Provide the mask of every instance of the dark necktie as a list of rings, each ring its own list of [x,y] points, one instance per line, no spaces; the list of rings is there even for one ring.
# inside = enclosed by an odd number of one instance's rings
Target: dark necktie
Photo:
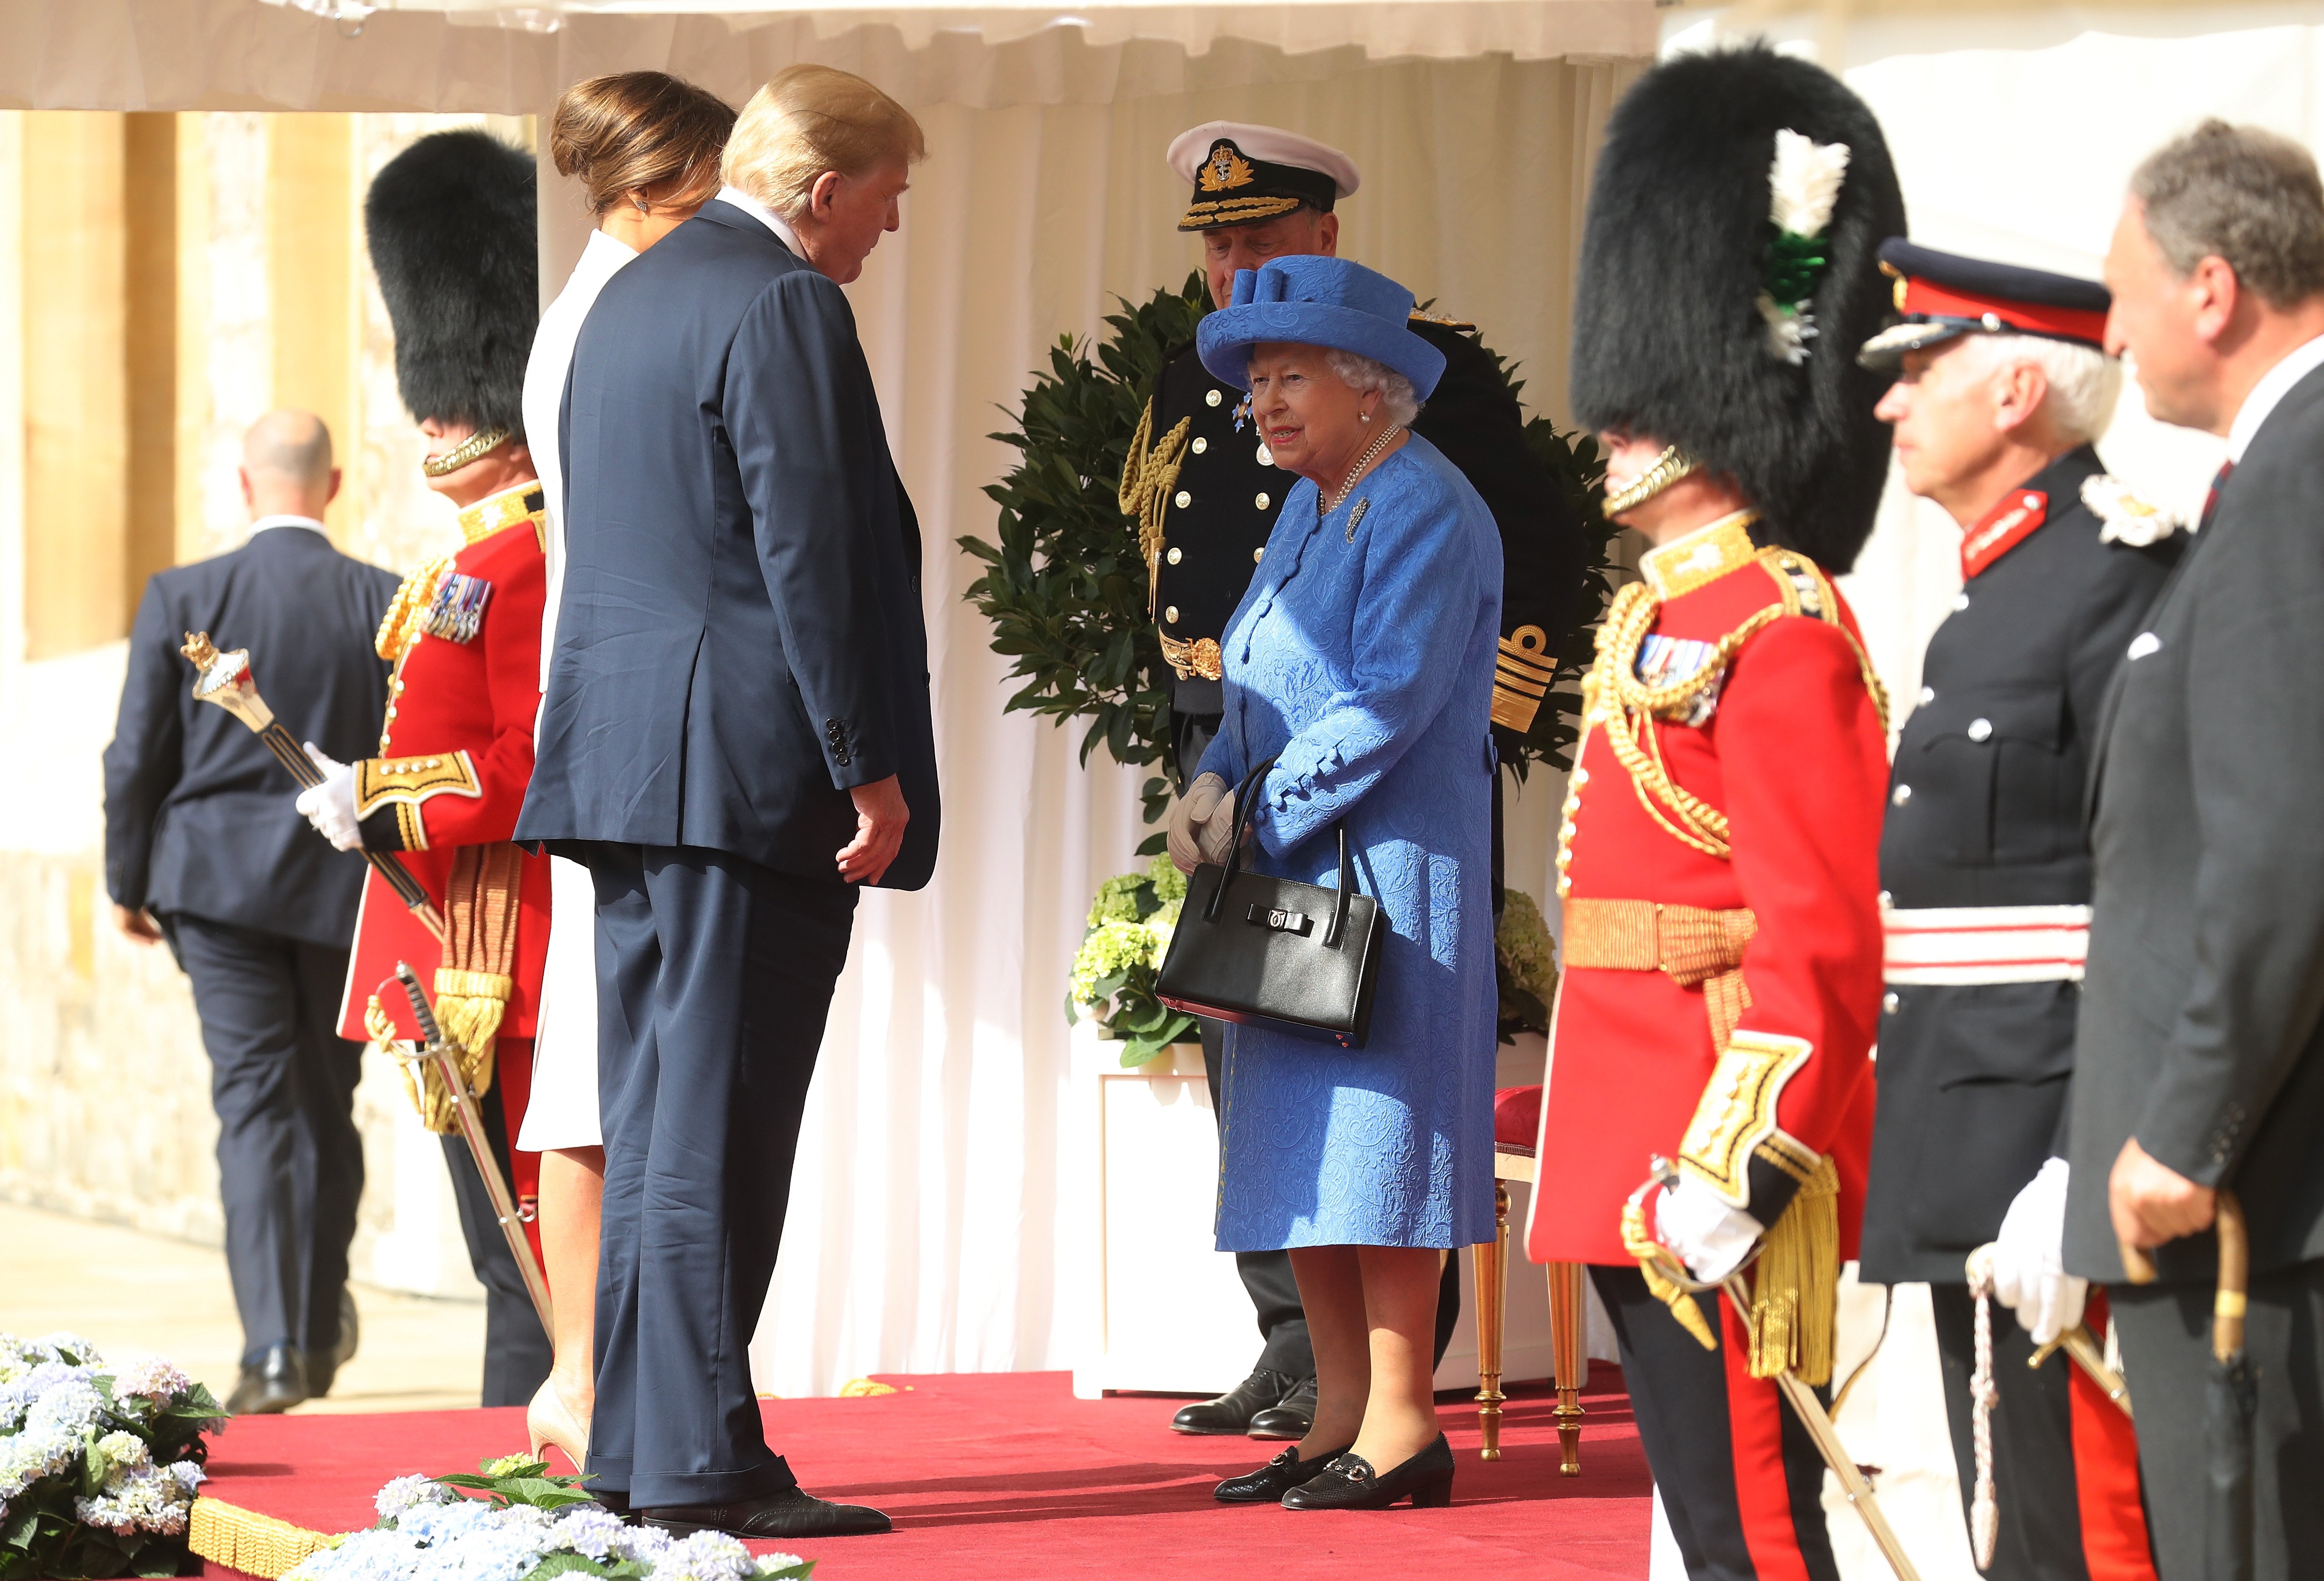
[[[2236,467],[2236,462],[2232,459],[2223,462],[2216,474],[2205,500],[2199,523],[2199,532],[2209,528],[2214,517],[2222,489]]]

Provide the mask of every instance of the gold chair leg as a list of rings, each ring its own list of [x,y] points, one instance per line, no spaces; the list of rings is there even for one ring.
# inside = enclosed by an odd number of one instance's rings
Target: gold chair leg
[[[1480,1458],[1489,1462],[1502,1459],[1499,1439],[1505,1396],[1501,1390],[1504,1344],[1503,1337],[1509,1199],[1505,1184],[1495,1180],[1496,1240],[1473,1247],[1473,1268],[1480,1391],[1476,1396],[1481,1440]]]
[[[1546,1268],[1551,1319],[1554,1382],[1559,1401],[1553,1414],[1561,1447],[1561,1475],[1572,1477],[1580,1475],[1579,1444],[1584,1412],[1579,1402],[1579,1393],[1589,1379],[1585,1336],[1584,1267],[1575,1262],[1552,1262]]]

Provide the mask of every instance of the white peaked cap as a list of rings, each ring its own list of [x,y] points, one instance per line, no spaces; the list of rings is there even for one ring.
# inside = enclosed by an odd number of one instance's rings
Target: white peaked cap
[[[1249,158],[1319,171],[1333,179],[1339,199],[1357,191],[1361,178],[1347,154],[1323,143],[1275,127],[1227,121],[1214,121],[1197,125],[1179,134],[1170,144],[1166,156],[1169,168],[1191,184],[1216,141],[1229,138]]]

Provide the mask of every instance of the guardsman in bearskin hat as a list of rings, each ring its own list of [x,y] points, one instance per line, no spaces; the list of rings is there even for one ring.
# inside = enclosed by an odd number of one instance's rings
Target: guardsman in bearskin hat
[[[2102,348],[2110,295],[2098,282],[1940,253],[1895,237],[1880,251],[1904,320],[1865,343],[1858,360],[1897,379],[1877,410],[1892,423],[1906,485],[1943,506],[1960,526],[1963,589],[1931,642],[1895,757],[1880,853],[1887,985],[1878,1038],[1878,1106],[1860,1257],[1865,1280],[1929,1283],[1960,1484],[1980,1568],[1998,1581],[2153,1576],[2131,1422],[2088,1373],[2061,1359],[2030,1371],[2032,1354],[2084,1323],[2087,1284],[2062,1271],[2066,1102],[2088,938],[2092,868],[2081,819],[2084,790],[2102,698],[2119,661],[2181,554],[2175,522],[2106,474],[2091,442],[2112,417],[2121,370]],[[1976,1452],[1977,1344],[1973,1284],[2015,1307],[2021,1322],[1990,1328],[1988,1453]],[[2092,1327],[2104,1330],[2103,1300],[2091,1301]]]
[[[1869,530],[1885,478],[1889,437],[1872,410],[1886,383],[1853,360],[1887,306],[1875,250],[1904,217],[1881,130],[1864,104],[1821,68],[1756,46],[1674,59],[1644,76],[1614,111],[1592,187],[1575,312],[1572,410],[1609,448],[1607,513],[1651,539],[1641,582],[1623,587],[1602,625],[1557,850],[1566,966],[1555,1019],[1528,1244],[1536,1261],[1586,1262],[1612,1319],[1642,1440],[1688,1572],[1695,1577],[1835,1576],[1821,1502],[1824,1463],[1780,1375],[1821,1391],[1831,1379],[1838,1271],[1854,1248],[1873,1114],[1872,1046],[1881,999],[1877,853],[1886,767],[1884,701],[1849,609],[1830,578],[1849,569]],[[1740,1270],[1745,1305],[1717,1288]]]
[[[449,923],[440,946],[374,873],[364,893],[342,1014],[342,1036],[413,1041],[421,1035],[392,977],[397,961],[437,966],[431,987],[439,1021],[466,1044],[494,1152],[528,1222],[537,1192],[538,1157],[509,1151],[521,1122],[550,912],[546,861],[510,843],[532,770],[544,578],[542,498],[522,430],[521,384],[538,313],[534,162],[527,153],[466,129],[424,136],[382,169],[365,199],[366,238],[395,336],[399,389],[428,443],[421,467],[429,487],[456,504],[465,547],[425,564],[403,582],[377,635],[378,652],[395,666],[376,756],[341,765],[316,754],[326,781],[300,796],[300,809],[335,845],[398,853]],[[424,1120],[443,1133],[472,1262],[489,1299],[483,1404],[524,1405],[549,1372],[551,1347],[435,1072],[408,1066]]]
[[[1250,583],[1280,507],[1296,478],[1273,466],[1240,391],[1210,375],[1190,341],[1166,364],[1138,432],[1121,485],[1121,508],[1137,520],[1149,573],[1150,603],[1167,662],[1176,762],[1188,775],[1218,729],[1222,709],[1220,636]],[[1521,410],[1472,325],[1415,312],[1411,328],[1445,356],[1445,373],[1411,429],[1442,450],[1485,499],[1500,529],[1504,557],[1503,625],[1492,716],[1495,738],[1506,763],[1533,727],[1579,607],[1587,545],[1558,484],[1527,447]],[[1360,175],[1345,153],[1312,139],[1272,127],[1214,121],[1190,129],[1171,143],[1167,161],[1194,191],[1178,229],[1202,236],[1213,303],[1228,306],[1236,273],[1283,255],[1337,254],[1337,200],[1356,191]],[[1264,1346],[1251,1375],[1226,1395],[1181,1410],[1172,1424],[1180,1431],[1298,1440],[1309,1431],[1314,1406],[1314,1361],[1287,1254],[1238,1253],[1239,1271],[1257,1309]],[[1439,1300],[1438,1352],[1449,1339],[1460,1308],[1457,1259],[1448,1262]],[[1202,1042],[1215,1101],[1222,1045],[1218,1023],[1204,1022]],[[1189,788],[1190,811],[1201,822],[1220,800],[1216,782]],[[1497,775],[1494,818],[1496,912],[1499,897],[1500,801]]]

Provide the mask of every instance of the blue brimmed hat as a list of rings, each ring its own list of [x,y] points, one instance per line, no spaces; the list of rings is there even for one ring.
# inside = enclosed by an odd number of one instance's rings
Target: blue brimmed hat
[[[1351,262],[1323,255],[1296,255],[1271,260],[1259,270],[1236,273],[1231,305],[1204,318],[1197,331],[1197,348],[1203,365],[1215,378],[1239,388],[1249,389],[1249,348],[1259,342],[1277,342],[1326,347],[1369,357],[1404,375],[1424,402],[1433,392],[1446,365],[1443,354],[1409,328],[1415,300],[1410,291],[1388,277]]]

